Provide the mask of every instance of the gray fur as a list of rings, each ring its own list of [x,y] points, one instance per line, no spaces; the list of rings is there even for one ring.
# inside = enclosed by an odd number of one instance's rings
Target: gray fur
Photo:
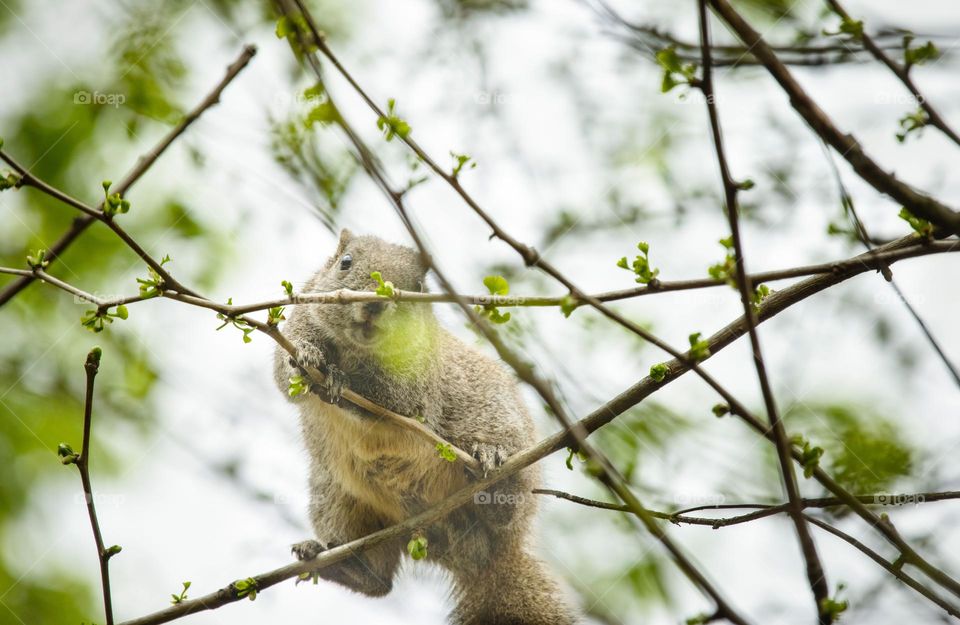
[[[296,306],[282,330],[299,349],[303,366],[318,368],[334,380],[325,388],[294,398],[301,412],[301,426],[310,458],[311,518],[318,539],[294,545],[294,553],[302,559],[312,558],[327,545],[344,543],[408,518],[465,485],[471,478],[461,463],[444,461],[429,443],[345,402],[337,402],[338,383],[401,415],[418,417],[438,434],[475,456],[488,470],[535,442],[533,426],[512,377],[499,365],[451,335],[438,324],[429,305],[387,303]],[[531,525],[537,504],[530,491],[540,482],[533,466],[498,483],[489,503],[468,503],[426,529],[429,558],[451,572],[457,606],[451,618],[458,625],[565,625],[575,620],[550,572],[531,553]],[[400,290],[422,290],[426,271],[416,250],[343,231],[335,255],[306,283],[305,291],[326,291],[344,288],[369,291],[377,287],[369,273],[379,271]],[[391,541],[319,571],[320,576],[371,596],[388,594],[407,541]],[[275,379],[282,393],[287,394],[290,377],[299,373],[284,350],[276,350]],[[340,270],[341,260],[347,253],[353,258],[349,271]]]

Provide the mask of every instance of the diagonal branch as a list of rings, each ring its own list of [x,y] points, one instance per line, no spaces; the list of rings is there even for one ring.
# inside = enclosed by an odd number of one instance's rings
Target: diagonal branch
[[[821,625],[829,625],[833,620],[833,615],[826,607],[830,595],[825,573],[812,537],[802,515],[803,507],[790,454],[791,446],[779,414],[766,369],[756,326],[756,315],[752,299],[753,288],[747,275],[741,234],[739,227],[738,184],[733,179],[726,159],[712,79],[712,59],[711,55],[708,14],[705,0],[698,0],[699,23],[702,58],[702,77],[698,85],[703,93],[707,108],[713,140],[725,195],[727,216],[733,245],[737,283],[752,351],[753,359],[771,429],[775,438],[780,470],[790,507],[790,515],[794,523],[802,553],[806,564],[806,573],[815,601],[815,605]]]

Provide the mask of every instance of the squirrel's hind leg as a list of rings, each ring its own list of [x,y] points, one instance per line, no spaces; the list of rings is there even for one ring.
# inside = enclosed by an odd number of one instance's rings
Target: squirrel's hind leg
[[[310,507],[311,520],[319,540],[301,542],[293,546],[293,552],[300,560],[311,559],[326,548],[343,544],[384,528],[389,524],[367,506],[341,489],[327,477],[320,479],[312,485],[313,496]],[[400,562],[402,547],[397,541],[388,541],[359,553],[354,553],[345,559],[318,570],[317,573],[321,578],[336,582],[358,592],[371,596],[382,596],[388,594],[392,588],[394,577]]]

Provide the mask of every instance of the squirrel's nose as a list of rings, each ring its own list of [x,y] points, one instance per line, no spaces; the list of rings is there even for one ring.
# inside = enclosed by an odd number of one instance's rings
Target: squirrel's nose
[[[368,302],[363,305],[363,309],[365,313],[371,316],[377,315],[383,312],[385,308],[386,304],[385,302]]]

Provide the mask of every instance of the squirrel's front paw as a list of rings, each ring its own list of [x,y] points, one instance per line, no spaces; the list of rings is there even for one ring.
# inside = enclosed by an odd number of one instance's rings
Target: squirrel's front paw
[[[340,400],[347,381],[347,376],[343,371],[334,365],[328,365],[326,375],[325,384],[323,388],[321,396],[330,403],[337,404]]]
[[[316,372],[324,375],[324,383],[320,385],[311,384],[310,390],[320,396],[323,400],[335,404],[339,402],[346,384],[346,375],[337,367],[329,362],[321,349],[312,343],[303,340],[294,342],[297,349],[297,359],[290,357],[290,364],[301,371],[309,378],[314,378]]]
[[[508,455],[505,449],[502,445],[489,443],[477,442],[471,445],[470,450],[470,454],[480,462],[484,478],[490,471],[500,467],[506,460]]]
[[[312,368],[322,373],[327,369],[327,360],[322,350],[317,346],[310,342],[303,340],[295,340],[294,344],[296,348],[297,354],[296,358],[292,357],[289,360],[291,366],[295,368],[307,371]]]

